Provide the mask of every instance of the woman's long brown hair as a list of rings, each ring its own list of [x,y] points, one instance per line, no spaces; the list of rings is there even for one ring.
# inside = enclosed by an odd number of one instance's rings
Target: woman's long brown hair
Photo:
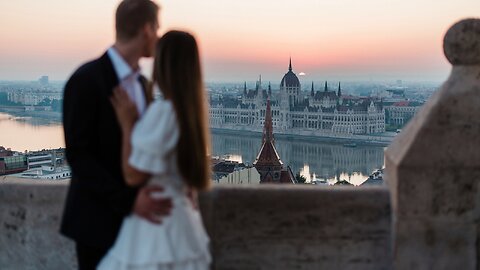
[[[157,45],[153,76],[165,98],[172,101],[176,112],[180,130],[180,137],[177,146],[178,167],[186,183],[190,186],[200,190],[208,188],[211,181],[210,156],[210,132],[209,134],[207,103],[203,81],[198,48],[196,40],[191,34],[180,31],[168,31],[159,41]]]

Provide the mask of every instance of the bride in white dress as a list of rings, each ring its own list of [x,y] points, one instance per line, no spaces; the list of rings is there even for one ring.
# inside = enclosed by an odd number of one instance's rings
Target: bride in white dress
[[[115,244],[101,261],[97,269],[102,270],[125,270],[130,269],[141,270],[208,270],[211,261],[208,245],[209,239],[204,229],[200,215],[194,204],[196,191],[208,188],[210,182],[209,145],[209,135],[206,103],[197,44],[194,38],[188,33],[177,31],[170,31],[159,40],[156,50],[153,79],[161,90],[163,97],[153,102],[140,120],[136,123],[137,115],[136,108],[122,88],[115,89],[111,99],[123,133],[123,168],[127,184],[136,186],[145,184],[162,186],[165,190],[158,196],[171,198],[173,206],[170,215],[162,219],[161,224],[154,224],[133,214],[125,218]]]

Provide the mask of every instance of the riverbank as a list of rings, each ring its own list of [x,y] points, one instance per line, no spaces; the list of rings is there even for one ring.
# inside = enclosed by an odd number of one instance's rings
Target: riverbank
[[[353,144],[357,145],[378,146],[385,147],[389,145],[395,136],[390,135],[344,135],[326,136],[305,134],[299,133],[298,134],[288,133],[275,132],[274,134],[275,138],[283,140],[294,141],[317,142],[325,142],[337,144]],[[258,138],[262,138],[262,131],[255,130],[237,129],[231,129],[211,128],[212,133],[229,135],[253,137]]]
[[[280,140],[314,142],[326,142],[335,144],[377,146],[385,147],[389,145],[395,136],[395,133],[386,133],[379,135],[328,135],[315,133],[311,131],[295,131],[298,133],[292,133],[275,131],[275,137]],[[33,125],[41,125],[62,124],[62,113],[53,111],[18,111],[0,108],[0,113],[4,113],[9,115],[17,121],[26,122]],[[211,128],[212,133],[239,136],[244,136],[254,138],[262,138],[262,130],[235,129],[217,128]]]
[[[8,115],[18,121],[23,121],[28,122],[33,125],[42,125],[57,124],[61,124],[62,120],[62,113],[54,111],[23,111],[1,108],[0,107],[0,112]]]

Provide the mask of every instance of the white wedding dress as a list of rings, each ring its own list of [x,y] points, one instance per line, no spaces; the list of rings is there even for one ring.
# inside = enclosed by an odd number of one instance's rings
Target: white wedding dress
[[[182,180],[178,169],[175,148],[179,138],[179,129],[172,103],[167,100],[159,99],[150,105],[142,118],[136,125],[132,134],[132,153],[129,159],[130,165],[141,171],[147,172],[153,175],[148,184],[162,186],[165,191],[158,195],[162,197],[171,197],[173,205],[171,214],[163,219],[161,225],[154,224],[133,214],[125,218],[116,241],[113,246],[99,264],[97,270],[205,270],[209,269],[211,259],[208,247],[209,239],[204,229],[199,211],[195,210],[186,195],[186,187]]]

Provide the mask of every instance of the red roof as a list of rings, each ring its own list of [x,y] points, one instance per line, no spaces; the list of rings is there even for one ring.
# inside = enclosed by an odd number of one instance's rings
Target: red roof
[[[405,106],[409,106],[409,101],[399,101],[401,102],[397,102],[392,105],[394,106],[402,107]]]
[[[262,146],[258,155],[254,163],[253,162],[254,166],[279,166],[283,165],[278,154],[275,147],[271,141],[265,141]]]
[[[296,181],[292,171],[291,170],[289,166],[287,169],[288,170],[282,170],[281,172],[280,183],[288,183],[292,184]]]

